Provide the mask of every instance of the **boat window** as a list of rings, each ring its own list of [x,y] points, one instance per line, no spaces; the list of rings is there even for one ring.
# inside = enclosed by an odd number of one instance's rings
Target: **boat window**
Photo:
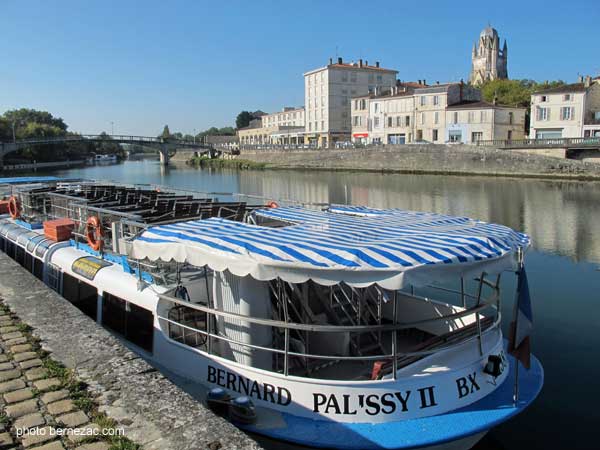
[[[36,258],[32,257],[33,261],[33,268],[32,272],[38,279],[43,280],[43,275],[44,265],[42,261]]]
[[[23,266],[25,265],[25,249],[17,245],[15,245],[16,249],[15,254],[15,258],[16,262]]]
[[[153,347],[154,321],[154,317],[152,312],[122,299],[105,291],[103,295],[102,318],[102,324],[108,328],[121,335],[128,340],[143,349],[152,352]]]
[[[68,274],[63,274],[63,297],[66,299],[88,316],[95,320],[97,319],[97,306],[98,294],[96,288]]]
[[[6,254],[13,259],[15,259],[15,250],[16,246],[14,243],[7,239],[6,242]]]
[[[208,331],[207,326],[206,313],[183,305],[175,305],[169,310],[168,319],[173,322],[169,322],[169,337],[172,339],[195,348],[204,349],[207,340],[207,336],[201,333],[191,330],[193,329],[197,330]]]

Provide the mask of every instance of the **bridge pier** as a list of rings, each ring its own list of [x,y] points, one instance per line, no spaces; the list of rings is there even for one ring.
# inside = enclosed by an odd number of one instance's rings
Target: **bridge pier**
[[[168,146],[164,144],[162,144],[159,149],[160,163],[163,166],[167,166],[169,163],[169,157]]]

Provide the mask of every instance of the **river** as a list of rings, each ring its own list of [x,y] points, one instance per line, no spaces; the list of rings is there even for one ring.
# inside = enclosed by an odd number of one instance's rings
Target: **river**
[[[527,233],[532,237],[533,245],[526,258],[534,311],[535,329],[532,344],[533,351],[544,365],[546,377],[542,394],[527,411],[489,433],[475,449],[598,449],[595,426],[600,423],[600,301],[600,182],[583,182],[501,178],[340,172],[199,170],[187,166],[163,168],[155,161],[146,160],[116,165],[59,171],[55,175],[122,181],[130,183],[154,183],[209,192],[237,192],[277,199],[283,198],[315,202],[348,203],[385,208],[392,207],[465,216],[502,224]],[[507,298],[503,317],[510,317],[512,298]],[[513,294],[512,279],[506,279],[504,292]]]

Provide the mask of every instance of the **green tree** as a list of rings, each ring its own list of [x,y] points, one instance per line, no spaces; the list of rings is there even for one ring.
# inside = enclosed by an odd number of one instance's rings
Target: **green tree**
[[[498,104],[509,106],[528,107],[530,102],[531,88],[527,83],[523,83],[522,80],[517,80],[497,79],[499,80],[488,81],[481,86],[482,99],[489,102],[493,102],[496,96]]]
[[[242,128],[247,127],[252,119],[254,118],[252,114],[248,111],[242,111],[237,115],[236,120],[236,128],[238,129]]]
[[[168,125],[165,125],[163,129],[163,131],[158,137],[160,138],[167,139],[171,138],[171,134]]]

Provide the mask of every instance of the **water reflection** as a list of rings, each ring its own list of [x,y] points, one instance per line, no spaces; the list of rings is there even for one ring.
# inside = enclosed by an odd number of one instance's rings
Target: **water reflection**
[[[496,178],[363,173],[277,171],[259,172],[238,172],[240,192],[261,194],[266,197],[294,199],[318,203],[349,203],[384,208],[399,208],[467,216],[485,221],[500,223],[527,233],[532,237],[534,248],[542,251],[568,256],[578,261],[600,262],[600,234],[597,227],[600,222],[600,208],[594,206],[600,204],[600,183]]]

